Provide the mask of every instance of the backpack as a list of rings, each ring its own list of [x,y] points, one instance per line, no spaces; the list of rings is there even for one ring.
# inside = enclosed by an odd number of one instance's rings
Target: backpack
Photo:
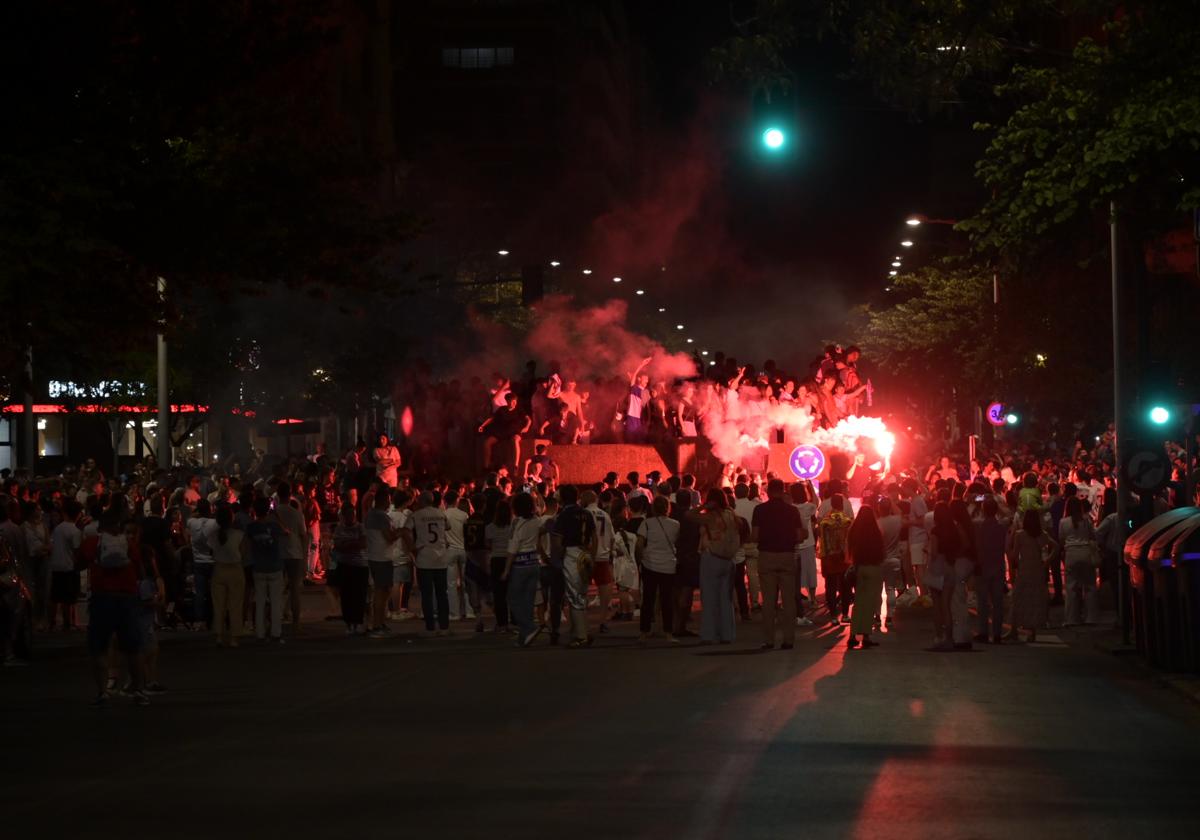
[[[113,535],[101,532],[99,538],[97,557],[97,565],[104,568],[121,568],[130,564],[127,538],[123,535]]]
[[[847,536],[851,520],[841,511],[832,510],[825,517],[820,520],[820,529],[822,544],[822,557],[845,553]]]
[[[706,530],[708,537],[708,550],[718,557],[728,560],[733,560],[741,546],[741,536],[736,515],[731,523],[726,516],[727,511],[723,511],[721,515],[722,528],[718,536],[714,539],[712,532],[706,524]]]

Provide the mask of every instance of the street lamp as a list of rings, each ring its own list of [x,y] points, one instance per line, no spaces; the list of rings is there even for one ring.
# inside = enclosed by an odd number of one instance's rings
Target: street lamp
[[[560,264],[560,262],[556,260],[551,260],[550,263],[551,267],[558,267]]]
[[[636,295],[641,296],[645,294],[644,290],[640,289],[636,289]]]
[[[933,224],[954,226],[958,224],[960,220],[952,219],[943,219],[931,218],[921,214],[911,214],[905,221],[907,225],[914,227],[924,224]]]
[[[501,249],[497,251],[497,254],[501,256],[506,256],[509,254],[509,250]]]
[[[659,313],[664,313],[666,312],[666,308],[664,307],[659,307],[658,310]]]
[[[682,330],[685,328],[683,324],[677,324],[676,327],[677,330]]]
[[[907,240],[901,240],[900,245],[906,248],[911,248],[914,244],[912,240],[905,239]]]
[[[618,284],[622,282],[622,278],[618,276],[614,276],[611,281]]]
[[[1170,412],[1165,406],[1154,406],[1149,413],[1149,418],[1155,425],[1164,425],[1170,421]]]
[[[592,270],[587,268],[586,268],[582,270],[583,275],[588,275],[592,274]]]

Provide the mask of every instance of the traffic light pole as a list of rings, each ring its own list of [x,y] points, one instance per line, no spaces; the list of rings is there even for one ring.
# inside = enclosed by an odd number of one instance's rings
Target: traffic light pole
[[[1129,518],[1128,503],[1128,489],[1122,472],[1123,458],[1126,454],[1126,443],[1122,437],[1127,431],[1124,414],[1126,403],[1125,383],[1122,373],[1122,352],[1124,345],[1124,330],[1122,308],[1124,293],[1122,273],[1120,265],[1118,208],[1115,200],[1110,205],[1110,224],[1113,372],[1114,473],[1117,491],[1117,522],[1118,544],[1122,546],[1122,553],[1118,565],[1118,606],[1123,644],[1129,645],[1131,633],[1128,568],[1124,561],[1123,551]]]

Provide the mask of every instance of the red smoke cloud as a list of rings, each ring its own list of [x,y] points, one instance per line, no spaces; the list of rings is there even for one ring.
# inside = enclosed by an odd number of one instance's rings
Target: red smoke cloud
[[[662,379],[667,381],[694,376],[697,372],[693,360],[685,353],[669,353],[659,343],[626,328],[627,304],[620,300],[611,300],[602,305],[581,309],[574,308],[567,298],[556,296],[545,300],[538,306],[535,325],[523,342],[532,357],[544,361],[558,361],[567,375],[577,379],[631,373],[647,358],[652,358],[648,372],[654,380]]]

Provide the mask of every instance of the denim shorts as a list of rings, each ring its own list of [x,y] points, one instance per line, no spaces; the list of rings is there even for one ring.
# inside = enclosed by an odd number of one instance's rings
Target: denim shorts
[[[129,594],[93,593],[89,601],[87,634],[89,651],[93,656],[101,656],[107,651],[111,637],[116,634],[119,650],[126,654],[137,654],[142,648],[141,630],[139,623],[141,605],[136,595]]]

